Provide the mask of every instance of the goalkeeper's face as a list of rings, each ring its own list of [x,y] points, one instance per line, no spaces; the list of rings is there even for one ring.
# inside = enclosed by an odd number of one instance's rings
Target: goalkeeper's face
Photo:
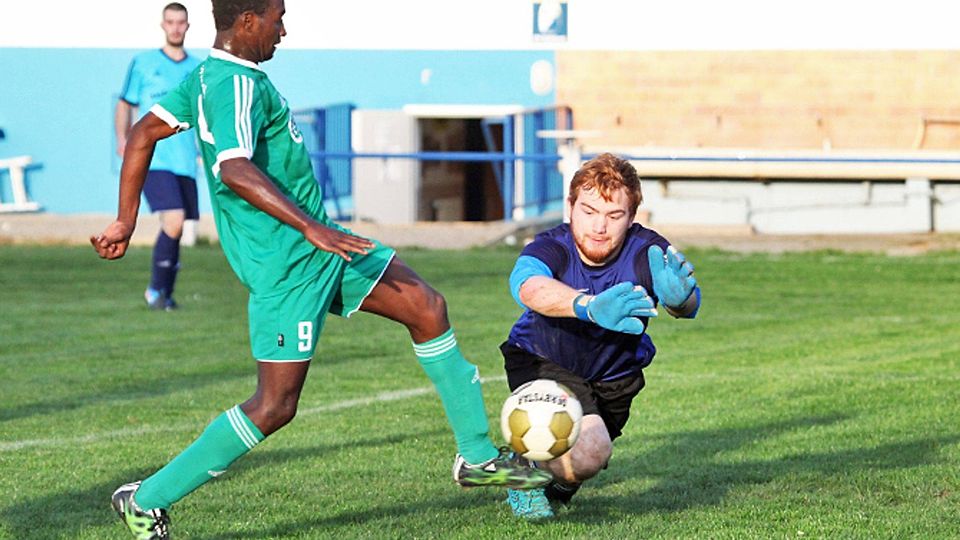
[[[576,200],[571,204],[570,224],[574,239],[581,257],[587,264],[600,265],[606,263],[617,256],[624,242],[627,232],[633,221],[634,213],[630,211],[630,198],[623,187],[610,193],[610,199],[606,199],[594,189],[581,189]]]

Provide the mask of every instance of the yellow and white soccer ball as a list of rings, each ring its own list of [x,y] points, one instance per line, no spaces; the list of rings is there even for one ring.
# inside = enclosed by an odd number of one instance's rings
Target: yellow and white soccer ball
[[[501,413],[501,427],[504,437],[517,453],[528,459],[538,461],[547,461],[561,456],[573,446],[579,434],[582,415],[582,407],[575,395],[566,387],[552,380],[546,379],[537,379],[520,386],[505,400]]]

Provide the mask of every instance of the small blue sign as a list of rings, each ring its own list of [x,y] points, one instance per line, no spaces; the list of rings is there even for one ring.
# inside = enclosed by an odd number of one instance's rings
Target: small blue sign
[[[533,38],[537,41],[566,41],[568,30],[568,8],[566,0],[533,0]]]

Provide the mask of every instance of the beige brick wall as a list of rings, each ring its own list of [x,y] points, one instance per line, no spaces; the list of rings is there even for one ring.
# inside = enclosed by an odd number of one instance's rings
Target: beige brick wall
[[[573,107],[576,128],[601,131],[603,138],[590,140],[589,145],[771,148],[912,149],[922,117],[960,119],[960,51],[763,51],[689,52],[559,51],[557,55],[557,102]],[[929,126],[923,148],[960,150],[960,124],[936,124]]]

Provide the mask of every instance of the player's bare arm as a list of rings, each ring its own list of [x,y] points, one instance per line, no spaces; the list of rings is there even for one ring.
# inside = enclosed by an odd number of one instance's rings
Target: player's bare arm
[[[299,231],[312,244],[322,250],[333,253],[350,262],[352,253],[364,254],[374,245],[369,240],[342,232],[323,225],[312,219],[287,197],[247,158],[233,158],[221,163],[221,181],[241,197],[257,208]]]
[[[131,126],[131,122],[137,108],[123,99],[119,99],[116,104],[114,122],[117,145],[116,151],[118,156],[123,157]]]
[[[148,113],[132,127],[125,147],[123,163],[121,168],[118,213],[117,219],[100,234],[89,239],[100,257],[113,260],[122,257],[125,253],[136,225],[142,190],[157,141],[173,135],[177,131],[152,113]]]

